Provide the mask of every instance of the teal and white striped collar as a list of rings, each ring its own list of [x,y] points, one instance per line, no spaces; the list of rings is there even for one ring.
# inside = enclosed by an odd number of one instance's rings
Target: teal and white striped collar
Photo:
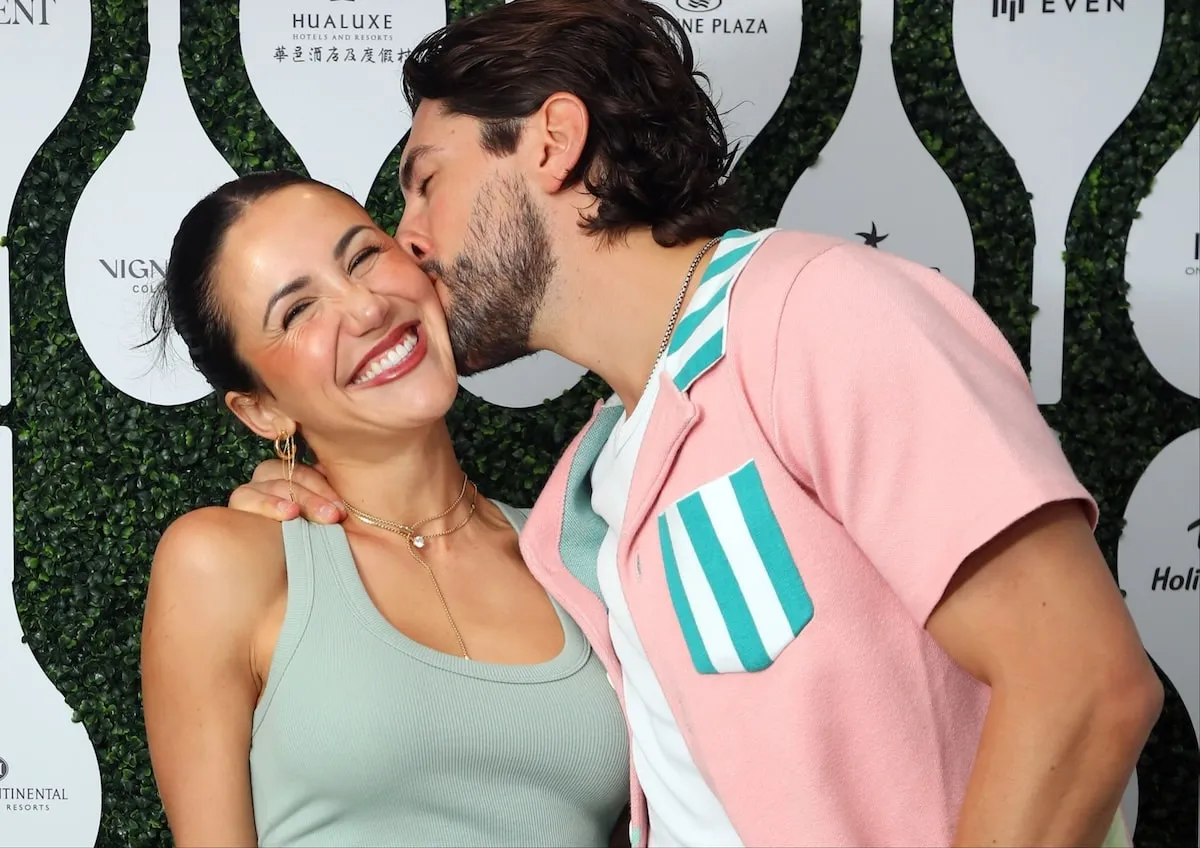
[[[664,369],[680,392],[686,393],[696,380],[723,358],[726,350],[730,292],[739,275],[757,248],[776,228],[770,228],[754,233],[743,230],[731,230],[722,237],[686,310],[679,320],[669,345],[664,363]]]

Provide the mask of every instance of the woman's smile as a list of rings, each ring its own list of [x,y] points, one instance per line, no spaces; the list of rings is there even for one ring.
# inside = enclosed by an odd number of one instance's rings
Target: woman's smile
[[[397,327],[390,332],[364,356],[350,376],[349,388],[370,388],[397,380],[411,372],[423,359],[427,350],[427,339],[420,321],[411,321]]]

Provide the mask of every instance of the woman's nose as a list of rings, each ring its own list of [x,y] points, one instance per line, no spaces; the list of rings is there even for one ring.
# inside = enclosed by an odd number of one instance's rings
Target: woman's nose
[[[346,293],[344,301],[347,316],[358,325],[360,329],[369,330],[379,326],[385,318],[387,310],[386,299],[362,285],[353,285]]]

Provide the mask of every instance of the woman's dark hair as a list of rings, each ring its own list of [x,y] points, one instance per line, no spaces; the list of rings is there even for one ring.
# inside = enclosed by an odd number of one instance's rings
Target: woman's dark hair
[[[414,113],[422,100],[436,101],[449,112],[481,119],[481,145],[492,155],[504,156],[515,151],[524,121],[555,92],[573,93],[587,106],[590,122],[587,140],[578,164],[567,177],[567,186],[582,183],[598,200],[596,212],[582,224],[588,232],[614,239],[636,227],[650,227],[656,241],[664,247],[718,235],[738,225],[734,188],[725,180],[737,148],[730,149],[717,109],[699,81],[709,79],[695,68],[693,53],[681,24],[661,8],[645,0],[514,0],[442,28],[423,39],[406,59],[403,70],[404,95]]]
[[[298,173],[280,170],[248,174],[224,184],[197,203],[185,216],[175,236],[164,276],[153,297],[151,327],[154,334],[147,344],[157,341],[164,356],[169,350],[170,328],[174,328],[186,345],[193,365],[221,395],[228,391],[250,391],[261,387],[252,370],[237,356],[228,319],[218,304],[214,289],[214,274],[227,233],[251,204],[283,188],[294,185],[325,185]]]

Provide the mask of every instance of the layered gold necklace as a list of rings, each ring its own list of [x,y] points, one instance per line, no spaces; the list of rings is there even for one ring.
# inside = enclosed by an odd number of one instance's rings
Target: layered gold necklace
[[[478,487],[471,483],[473,495],[467,515],[458,524],[446,530],[430,533],[417,533],[421,526],[449,515],[462,501],[470,479],[464,474],[463,484],[458,496],[452,504],[440,513],[410,525],[406,525],[370,514],[342,500],[348,514],[365,524],[381,528],[401,536],[406,540],[409,553],[425,569],[460,648],[464,659],[470,659],[462,636],[456,624],[433,570],[417,551],[426,547],[428,539],[447,536],[459,530],[468,523],[476,511]]]

